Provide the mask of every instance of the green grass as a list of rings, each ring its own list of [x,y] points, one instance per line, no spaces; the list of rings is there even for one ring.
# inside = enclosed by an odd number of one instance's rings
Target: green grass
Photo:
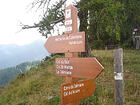
[[[20,75],[13,80],[5,87],[1,89],[0,90],[0,105],[60,105],[60,87],[63,82],[64,84],[65,78],[63,77],[57,77],[55,76],[54,63],[54,58],[51,60],[49,60],[42,63],[36,68],[32,68],[31,72],[26,73],[22,75]],[[80,100],[80,105],[115,105],[114,90],[114,80],[113,59],[113,50],[93,50],[92,53],[99,61],[104,67],[105,68],[104,70],[95,81],[96,85],[96,89],[92,96],[89,97],[84,99]],[[124,65],[124,105],[139,105],[140,103],[140,50],[124,50],[124,57],[123,61]]]
[[[56,77],[54,72],[54,68],[53,64],[49,64],[49,66],[47,62],[44,62],[37,68],[32,69],[31,72],[24,74],[24,76],[19,75],[17,78],[12,81],[11,82],[11,83],[0,91],[0,105],[58,105],[60,101],[60,86],[63,81],[64,81],[62,77]],[[53,97],[52,99],[48,100],[49,97]]]
[[[136,50],[124,50],[123,58],[124,72],[124,105],[139,105],[140,103],[140,51]],[[104,70],[100,76],[96,79],[96,83],[97,87],[94,95],[92,96],[96,96],[98,100],[98,104],[96,105],[114,105],[115,98],[114,97],[114,78],[113,61],[113,50],[96,50],[92,51],[92,54],[97,57],[97,58],[103,65],[105,69]],[[92,104],[95,105],[97,104]]]

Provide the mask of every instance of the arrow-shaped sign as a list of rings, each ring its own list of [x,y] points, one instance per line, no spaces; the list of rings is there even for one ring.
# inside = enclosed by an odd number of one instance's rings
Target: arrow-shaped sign
[[[80,78],[95,79],[102,71],[104,68],[97,60],[96,58],[56,58],[55,61],[56,71],[56,75],[59,76],[69,76],[73,77]]]
[[[45,47],[49,53],[58,53],[73,52],[85,52],[85,32],[77,32],[77,33],[66,35],[67,34],[63,35],[49,37],[46,43],[45,42]]]
[[[61,99],[62,103],[61,101],[62,105],[63,105],[74,102],[87,97],[92,95],[96,87],[95,82],[94,84],[93,80],[86,80],[82,81],[79,81],[75,83],[67,83],[62,85],[61,87],[61,91],[62,101]]]

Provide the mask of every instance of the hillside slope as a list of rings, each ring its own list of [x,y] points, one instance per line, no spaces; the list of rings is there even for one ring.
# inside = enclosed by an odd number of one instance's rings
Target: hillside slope
[[[65,81],[63,77],[57,77],[55,76],[54,63],[54,57],[53,59],[42,62],[37,68],[32,68],[31,72],[30,72],[20,75],[16,78],[6,87],[0,90],[0,105],[60,105],[60,88],[61,84]],[[96,84],[96,89],[93,95],[92,96],[87,98],[80,101],[80,105],[114,105],[114,81],[113,60],[113,51],[111,50],[95,50],[91,53],[101,62],[105,68],[104,70],[99,77],[95,80]],[[140,101],[139,99],[140,95],[140,70],[139,72],[140,66],[140,51],[126,50],[124,52],[124,100],[124,105],[139,105]]]
[[[11,79],[12,81],[14,77],[15,79],[15,75],[16,76],[22,72],[24,72],[29,71],[31,67],[35,67],[36,65],[40,63],[40,61],[36,61],[32,62],[25,62],[20,64],[13,67],[6,68],[2,70],[0,70],[0,87],[3,86],[5,86]]]

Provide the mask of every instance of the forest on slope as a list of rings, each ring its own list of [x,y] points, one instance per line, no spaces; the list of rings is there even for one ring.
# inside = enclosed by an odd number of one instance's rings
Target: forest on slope
[[[27,62],[17,65],[16,66],[7,68],[0,70],[0,87],[7,85],[11,80],[13,80],[16,76],[25,72],[29,72],[30,70],[30,68],[38,66],[36,65],[40,63],[40,61],[35,61],[33,62]]]

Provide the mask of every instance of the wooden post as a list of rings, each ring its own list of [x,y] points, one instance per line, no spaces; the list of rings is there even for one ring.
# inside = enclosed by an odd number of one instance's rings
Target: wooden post
[[[123,50],[121,47],[120,49],[114,50],[114,72],[115,86],[115,105],[123,105]]]
[[[136,40],[135,44],[136,42],[136,48],[137,50],[140,49],[140,36],[135,36]]]
[[[66,30],[65,34],[69,34],[78,32],[78,27],[77,26],[78,22],[77,24],[77,17],[78,19],[77,15],[78,11],[77,8],[71,5],[69,6],[65,9],[65,26]],[[66,79],[66,83],[73,83],[78,81],[78,78],[76,78],[68,77],[67,75]],[[65,57],[67,58],[78,57],[78,53],[71,53],[67,52],[69,53],[65,53]],[[79,101],[75,102],[68,104],[66,105],[79,105]]]
[[[139,50],[140,48],[140,36],[132,36],[133,42],[133,46],[134,44],[135,49]]]
[[[66,77],[66,83],[73,83],[78,81],[78,78]],[[65,53],[65,57],[67,58],[78,57],[78,53]],[[79,101],[75,102],[68,104],[66,105],[79,105]]]

